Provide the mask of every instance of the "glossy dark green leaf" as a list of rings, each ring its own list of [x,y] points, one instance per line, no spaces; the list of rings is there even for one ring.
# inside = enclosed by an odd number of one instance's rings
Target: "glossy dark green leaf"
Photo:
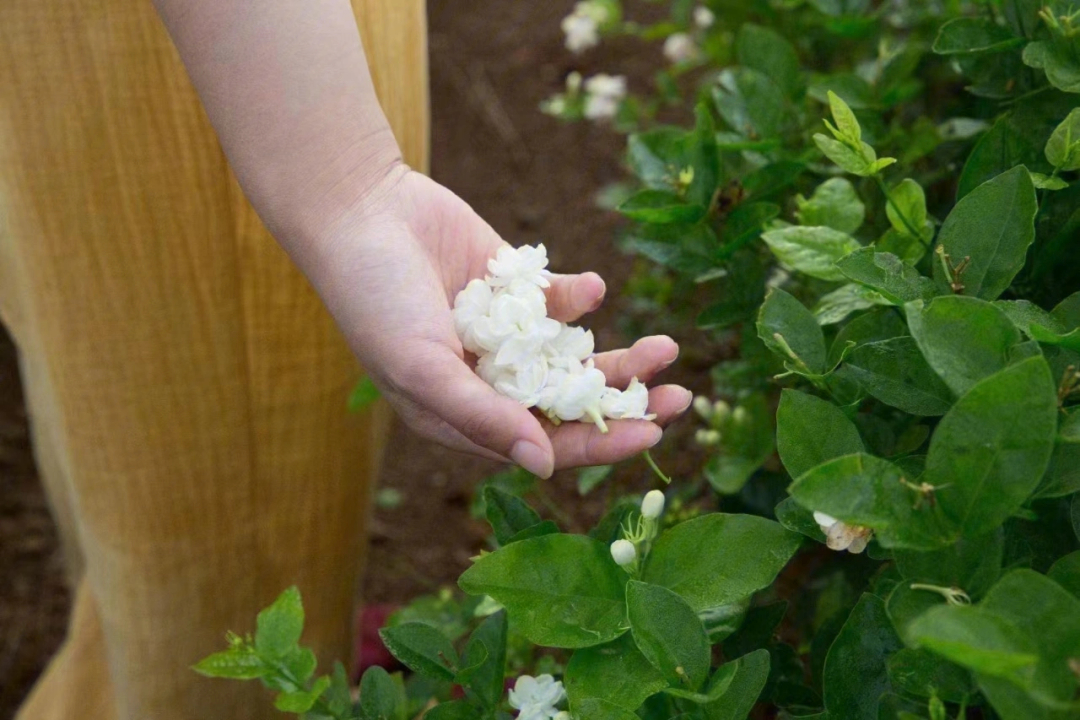
[[[398,686],[384,669],[374,665],[364,673],[360,685],[360,708],[366,720],[395,720],[403,709],[399,705],[400,698]]]
[[[389,651],[406,666],[412,670],[434,679],[453,680],[460,662],[457,653],[450,641],[442,632],[428,624],[420,622],[410,622],[383,628],[378,633]]]
[[[599,699],[631,712],[637,710],[647,698],[667,686],[664,676],[639,650],[632,635],[628,633],[607,644],[576,650],[567,665],[564,681],[572,709],[578,709],[585,700]]]
[[[711,659],[710,648],[704,628],[695,611],[677,594],[667,588],[631,580],[626,589],[628,616],[634,641],[641,652],[662,674],[670,684],[689,690],[697,690],[707,678]]]
[[[776,523],[756,516],[712,513],[679,524],[663,533],[654,545],[642,574],[642,581],[668,588],[681,596],[697,611],[728,604],[743,599],[772,582],[800,545],[801,537]]]
[[[948,547],[936,551],[922,552],[903,550],[896,550],[893,556],[898,569],[905,580],[947,587],[959,587],[975,600],[979,598],[997,581],[1002,569],[1004,535],[998,528],[981,536],[961,539]]]
[[[748,716],[764,687],[768,678],[770,666],[770,657],[768,651],[760,649],[726,663],[715,672],[705,690],[706,695],[710,693],[720,684],[726,684],[726,688],[719,698],[699,708],[705,720],[744,720]]]
[[[769,77],[760,71],[745,67],[727,68],[720,73],[713,91],[714,103],[722,119],[734,131],[752,139],[773,138],[778,136],[787,124],[790,117],[788,106],[783,90]]]
[[[917,302],[905,306],[910,331],[928,363],[954,393],[960,396],[981,380],[1005,368],[1009,363],[1011,349],[1021,341],[1019,331],[1005,313],[993,304],[976,298],[951,295],[937,298],[928,304]]]
[[[739,30],[736,41],[736,51],[739,64],[757,71],[769,77],[790,99],[795,100],[800,98],[805,88],[798,57],[794,46],[785,38],[774,30],[746,22]]]
[[[941,28],[933,46],[933,51],[938,54],[947,55],[988,52],[1001,52],[1024,44],[1024,39],[1016,37],[1008,29],[987,18],[961,17],[946,22]]]
[[[1080,93],[1080,64],[1073,39],[1056,38],[1052,40],[1043,40],[1030,43],[1024,49],[1023,60],[1026,65],[1045,71],[1047,78],[1053,86],[1065,92]]]
[[[836,266],[844,276],[876,291],[897,306],[913,300],[929,299],[937,294],[933,282],[896,256],[889,253],[876,252],[871,246],[857,250],[837,261]]]
[[[972,697],[976,691],[970,672],[924,649],[902,648],[890,657],[887,662],[889,678],[894,687],[920,697],[936,696],[946,701],[959,703]]]
[[[1034,643],[1014,624],[981,607],[975,606],[967,607],[939,605],[915,620],[909,627],[909,634],[923,647],[954,662],[977,672],[1008,679],[1019,684],[1025,684],[1029,681],[1038,658]]]
[[[851,613],[829,650],[824,669],[823,681],[825,706],[830,717],[843,718],[876,718],[881,695],[889,689],[886,659],[902,647],[885,612],[884,604],[880,598],[865,593]]]
[[[798,478],[788,490],[794,499],[807,508],[823,512],[848,524],[872,528],[883,547],[896,548],[929,549],[939,547],[950,538],[951,530],[933,504],[919,501],[919,493],[905,485],[906,476],[897,466],[877,457],[861,453],[840,457],[813,468]]]
[[[463,651],[462,664],[472,669],[468,682],[468,686],[484,706],[493,709],[498,707],[504,694],[504,677],[506,665],[508,620],[506,611],[500,611],[485,619],[472,633]]]
[[[825,226],[814,227],[792,226],[766,232],[761,236],[780,262],[795,270],[815,278],[831,281],[843,281],[845,276],[837,266],[837,261],[862,247],[859,242],[849,235]]]
[[[833,291],[822,296],[814,308],[813,312],[819,324],[823,326],[835,324],[843,321],[852,314],[876,306],[884,306],[892,304],[881,295],[865,286],[857,283],[849,283]]]
[[[454,701],[444,702],[429,710],[423,715],[424,720],[477,720],[478,717],[482,717],[479,710],[471,703],[465,700],[452,700]]]
[[[864,447],[857,428],[839,408],[828,401],[795,390],[787,389],[782,392],[777,415],[777,449],[785,468],[792,477],[798,477],[810,469],[832,458],[864,451]]]
[[[936,487],[937,506],[962,536],[975,537],[990,532],[1021,507],[1038,484],[1050,460],[1057,428],[1056,386],[1044,359],[1037,357],[1021,362],[981,381],[962,397],[942,420],[931,439],[924,480]]]
[[[943,224],[938,241],[955,264],[971,257],[962,277],[964,294],[989,300],[995,299],[1007,289],[1024,264],[1028,250],[1035,237],[1034,223],[1038,207],[1035,191],[1028,169],[1018,166],[982,184],[960,200]],[[947,286],[941,261],[933,264],[935,276],[941,286]]]
[[[1047,577],[1080,599],[1080,551],[1074,551],[1058,560],[1047,573]]]
[[[769,348],[790,363],[801,361],[810,372],[823,373],[826,369],[826,352],[824,335],[818,323],[810,311],[791,295],[778,288],[774,288],[770,292],[760,310],[757,321],[758,335]],[[787,353],[788,348],[794,353],[798,360]]]
[[[500,545],[506,545],[510,539],[518,533],[540,523],[542,519],[522,498],[491,485],[483,488],[483,496],[487,518]]]
[[[576,715],[581,718],[588,718],[592,720],[640,720],[637,715],[616,705],[601,699],[591,698],[582,701],[574,707]]]
[[[908,645],[917,645],[916,639],[912,637],[908,630],[912,622],[933,608],[946,604],[946,600],[944,596],[937,592],[929,590],[907,580],[902,580],[890,592],[886,601],[886,611],[898,636]]]
[[[602,644],[615,638],[627,630],[624,591],[627,575],[612,560],[608,545],[584,536],[558,534],[518,541],[480,558],[458,580],[464,592],[474,595],[489,595],[506,608],[518,629],[534,643],[554,647],[576,648]]]
[[[280,693],[275,699],[275,708],[283,712],[301,715],[310,710],[330,685],[330,678],[325,676],[318,679],[309,690],[299,690]]]
[[[848,373],[872,396],[886,404],[911,414],[921,416],[937,416],[945,414],[954,402],[954,394],[927,363],[914,339],[908,336],[858,346],[847,356],[845,364]]]

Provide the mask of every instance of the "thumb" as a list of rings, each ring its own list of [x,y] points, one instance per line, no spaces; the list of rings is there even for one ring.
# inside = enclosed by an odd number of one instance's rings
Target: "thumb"
[[[550,477],[554,469],[554,452],[550,439],[538,420],[531,412],[515,400],[498,393],[470,369],[460,357],[447,348],[428,365],[434,369],[423,382],[428,386],[421,388],[427,408],[475,444],[512,460],[525,469],[542,478]]]

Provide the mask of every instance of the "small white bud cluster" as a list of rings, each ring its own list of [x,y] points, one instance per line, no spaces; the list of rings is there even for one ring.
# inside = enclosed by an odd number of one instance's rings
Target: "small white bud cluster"
[[[853,554],[858,554],[864,551],[867,546],[872,535],[872,531],[868,528],[860,526],[848,525],[824,513],[815,511],[813,515],[815,521],[826,536],[826,544],[830,549],[839,551],[846,550]]]
[[[648,546],[657,533],[657,520],[663,513],[665,505],[665,497],[662,491],[652,490],[645,495],[640,506],[641,516],[636,526],[632,528],[628,525],[623,528],[624,538],[614,541],[610,547],[611,556],[617,564],[634,572],[638,561],[638,544]]]
[[[600,27],[611,21],[609,8],[605,4],[587,0],[583,0],[576,3],[573,11],[562,20],[561,27],[565,36],[565,44],[568,50],[576,54],[593,47],[599,44],[599,35]]]
[[[592,422],[607,432],[606,419],[653,419],[647,413],[648,389],[634,377],[626,391],[607,387],[605,375],[593,365],[594,338],[590,331],[564,324],[548,317],[544,289],[550,286],[546,248],[542,244],[515,249],[504,245],[488,263],[489,276],[473,280],[456,296],[453,312],[455,327],[464,348],[478,356],[477,374],[500,393],[516,400],[528,408],[537,407],[554,422],[582,420]]]
[[[715,23],[715,14],[708,8],[704,6],[697,6],[692,13],[694,34],[686,32],[676,32],[666,38],[663,47],[663,53],[669,62],[676,65],[693,62],[701,56],[701,50],[695,35],[701,35]]]
[[[693,402],[693,408],[700,417],[709,424],[709,428],[699,428],[695,434],[695,442],[704,447],[711,447],[718,446],[723,438],[723,432],[728,429],[729,425],[736,422],[736,415],[739,415],[738,425],[746,421],[746,410],[740,406],[733,412],[729,404],[723,400],[713,401],[704,396],[696,396]]]
[[[606,120],[614,118],[617,114],[620,106],[627,93],[627,84],[625,76],[618,75],[614,76],[601,73],[586,79],[584,85],[586,95],[583,113],[586,118],[592,120]]]

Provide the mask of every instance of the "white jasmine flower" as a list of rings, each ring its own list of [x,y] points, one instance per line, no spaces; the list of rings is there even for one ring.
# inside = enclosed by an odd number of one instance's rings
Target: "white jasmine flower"
[[[668,60],[674,64],[678,64],[688,62],[696,58],[699,51],[695,42],[688,34],[679,32],[671,35],[665,40],[663,48],[663,53]]]
[[[598,74],[591,77],[584,82],[585,91],[587,95],[584,111],[585,118],[596,120],[612,119],[617,113],[620,105],[626,95],[627,89],[625,76],[613,76],[605,74]]]
[[[665,497],[662,491],[656,490],[651,490],[644,496],[641,506],[641,513],[643,517],[650,519],[657,519],[663,512],[665,504]]]
[[[501,374],[493,385],[497,391],[519,402],[526,407],[533,407],[539,402],[541,393],[546,383],[549,370],[546,359],[542,355],[515,370]]]
[[[473,327],[478,319],[487,315],[489,311],[493,296],[492,290],[484,279],[474,279],[455,298],[453,317],[456,330],[466,350],[478,354],[483,351],[476,339]]]
[[[586,14],[575,11],[562,19],[561,28],[565,36],[565,47],[571,52],[577,54],[582,52],[599,44],[599,26],[596,20]]]
[[[571,369],[558,388],[556,397],[552,405],[552,411],[560,420],[571,421],[587,418],[603,429],[607,429],[601,414],[600,403],[606,387],[606,378],[600,370],[594,368],[591,361],[585,366],[577,365],[582,368],[579,373],[571,362]]]
[[[837,551],[846,550],[853,554],[858,554],[864,551],[872,534],[871,529],[860,526],[848,525],[824,513],[816,511],[812,515],[826,537],[826,543],[829,548]]]
[[[557,334],[561,326],[555,321],[546,318],[546,308],[538,307],[535,302],[503,291],[495,296],[490,306],[488,315],[478,318],[471,327],[471,336],[479,347],[488,352],[499,352],[505,344],[521,335],[529,342],[535,345],[536,352],[553,332]],[[509,364],[500,360],[500,364]]]
[[[547,316],[546,297],[542,288],[535,283],[524,279],[519,278],[512,281],[500,291],[523,301],[527,304],[535,318],[539,319]]]
[[[613,542],[610,547],[610,551],[613,559],[620,566],[625,567],[633,564],[637,558],[637,552],[634,544],[624,539],[620,539]]]
[[[495,364],[495,358],[494,354],[486,353],[481,356],[477,364],[476,369],[477,374],[490,386],[495,387],[501,382],[512,381],[515,370],[509,367],[500,367]]]
[[[517,678],[514,688],[509,691],[509,702],[511,706],[519,711],[518,720],[550,720],[559,713],[555,706],[564,700],[566,695],[562,682],[555,680],[549,673],[535,677],[524,675]]]
[[[656,415],[647,415],[648,401],[648,389],[635,376],[626,391],[620,391],[614,388],[606,388],[601,401],[601,410],[605,416],[614,419],[653,419]]]
[[[693,23],[699,28],[706,29],[712,26],[715,21],[715,15],[710,9],[704,6],[697,6],[693,12]]]
[[[492,287],[506,287],[518,279],[545,288],[549,287],[550,283],[547,278],[550,274],[545,269],[548,263],[546,248],[542,243],[535,247],[525,246],[516,249],[508,245],[502,246],[498,251],[495,258],[488,260],[488,270],[492,276],[488,281]]]
[[[547,343],[544,348],[545,354],[550,358],[554,364],[565,367],[570,358],[583,362],[593,353],[595,346],[593,333],[582,328],[564,325],[557,336]]]
[[[544,317],[519,327],[512,333],[504,339],[496,352],[495,359],[496,365],[520,368],[531,363],[536,358],[541,355],[542,348],[560,332],[562,326],[558,321]]]

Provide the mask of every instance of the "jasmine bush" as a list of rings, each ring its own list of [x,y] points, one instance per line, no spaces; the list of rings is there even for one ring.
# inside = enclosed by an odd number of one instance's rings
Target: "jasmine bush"
[[[1068,0],[802,0],[670,2],[670,19],[651,25],[636,24],[617,0],[578,2],[563,24],[568,51],[583,52],[611,35],[635,35],[663,66],[648,92],[614,75],[568,78],[565,91],[544,102],[544,111],[570,121],[602,122],[626,134],[630,182],[603,194],[629,221],[619,244],[643,259],[630,289],[641,312],[630,321],[698,331],[702,342],[736,347],[739,357],[712,368],[715,397],[696,399],[706,493],[684,479],[638,504],[624,497],[587,536],[562,533],[523,501],[520,473],[487,483],[481,499],[495,542],[459,580],[467,599],[425,598],[401,612],[382,633],[390,650],[413,672],[408,681],[375,668],[365,674],[355,703],[342,670],[314,681],[314,656],[297,646],[303,621],[298,593],[292,589],[259,616],[258,631],[196,667],[209,675],[260,679],[278,694],[278,708],[316,718],[497,718],[604,720],[715,720],[754,717],[1051,720],[1080,717],[1080,262],[1080,5]],[[605,479],[600,469],[582,474],[583,491]],[[691,116],[691,127],[657,121]]]

